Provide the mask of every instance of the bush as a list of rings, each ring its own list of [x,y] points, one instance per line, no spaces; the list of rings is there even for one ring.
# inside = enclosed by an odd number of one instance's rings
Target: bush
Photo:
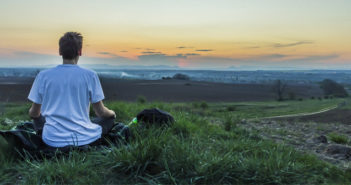
[[[334,132],[332,133],[331,133],[328,135],[330,139],[331,140],[336,143],[340,144],[344,144],[348,143],[348,139],[349,140],[347,136],[340,134],[338,134]]]
[[[142,104],[146,103],[147,99],[146,101],[146,97],[140,95],[140,96],[137,97],[137,102],[141,104]]]
[[[162,80],[171,80],[173,78],[169,77],[162,77]]]
[[[5,111],[5,105],[1,103],[0,104],[0,115],[3,115]]]
[[[209,107],[207,103],[206,102],[202,102],[200,105],[201,108],[203,109],[207,109]]]
[[[231,131],[232,129],[232,128],[236,127],[237,123],[241,122],[240,121],[240,120],[239,116],[231,117],[233,116],[227,116],[225,119],[224,123],[224,127],[225,131]]]
[[[288,93],[289,99],[290,100],[295,100],[296,98],[296,94],[294,92],[290,92]]]
[[[190,80],[190,77],[184,74],[178,73],[174,75],[173,78],[173,79],[182,80]]]
[[[227,111],[232,112],[230,111],[235,111],[236,109],[236,107],[234,106],[229,106],[225,109],[227,109]]]
[[[283,101],[284,99],[284,95],[286,90],[287,84],[287,83],[280,80],[276,80],[273,84],[272,91],[273,89],[273,91],[277,96],[277,101]]]
[[[298,101],[303,101],[303,98],[299,98]]]
[[[310,98],[313,100],[316,98],[313,96]]]
[[[192,105],[194,108],[199,108],[200,106],[201,105],[197,102],[193,102]]]
[[[343,98],[344,97],[348,97],[348,94],[344,87],[340,84],[334,81],[329,79],[325,79],[320,83],[320,87],[323,89],[324,93],[325,96],[334,95],[335,97],[339,97]]]

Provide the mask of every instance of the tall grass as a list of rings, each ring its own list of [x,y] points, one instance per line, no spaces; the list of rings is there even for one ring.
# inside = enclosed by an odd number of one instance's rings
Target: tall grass
[[[342,134],[338,134],[338,133],[333,132],[329,134],[328,135],[329,139],[334,142],[340,144],[345,144],[349,143],[349,141],[348,137]]]
[[[160,103],[147,103],[143,104],[131,103],[111,102],[107,105],[115,110],[121,121],[128,121],[144,108],[159,107],[170,112],[177,119],[173,126],[165,128],[150,127],[146,128],[132,127],[133,138],[129,144],[123,146],[98,149],[93,149],[87,152],[73,151],[67,156],[55,157],[51,159],[37,160],[26,158],[19,160],[12,159],[1,149],[0,156],[0,182],[32,184],[136,184],[140,183],[153,184],[324,184],[346,184],[351,182],[351,172],[344,171],[322,161],[313,156],[301,153],[289,147],[264,140],[255,133],[243,129],[235,125],[235,114],[228,117],[218,117],[223,122],[231,120],[230,129],[211,123],[210,117],[200,116],[195,112],[178,111],[179,105]],[[233,112],[228,110],[228,114]]]

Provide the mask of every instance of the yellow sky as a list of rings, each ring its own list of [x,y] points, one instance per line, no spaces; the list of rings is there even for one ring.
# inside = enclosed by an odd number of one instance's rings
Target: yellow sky
[[[172,60],[179,59],[201,66],[201,62],[194,62],[203,60],[204,66],[226,66],[263,64],[268,65],[285,62],[281,65],[302,65],[304,58],[308,64],[346,64],[351,63],[351,14],[349,10],[351,6],[351,1],[345,0],[311,0],[307,1],[299,0],[249,0],[245,1],[233,0],[190,0],[152,0],[148,1],[136,0],[127,1],[105,0],[98,1],[94,0],[54,1],[36,0],[31,1],[21,0],[5,0],[1,2],[0,13],[0,64],[7,64],[21,52],[47,55],[57,55],[59,37],[66,31],[80,31],[84,37],[84,56],[88,58],[120,58],[115,63],[120,64],[123,58],[127,61],[140,60],[145,54],[150,60],[154,56],[159,60],[159,55],[164,55],[163,61],[153,62],[149,60],[147,65],[159,64],[173,65]],[[38,58],[34,61],[43,65],[46,61],[38,62]],[[108,60],[108,63],[114,64],[113,60]]]

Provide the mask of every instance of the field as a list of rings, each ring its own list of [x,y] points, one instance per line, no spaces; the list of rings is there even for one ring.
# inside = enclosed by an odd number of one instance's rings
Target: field
[[[23,159],[12,157],[7,151],[7,147],[3,142],[0,154],[0,182],[4,183],[29,184],[132,184],[140,183],[155,184],[296,184],[347,184],[351,182],[351,174],[348,167],[331,163],[310,151],[302,149],[284,140],[277,140],[268,136],[274,132],[285,138],[289,135],[284,130],[280,132],[270,127],[261,128],[257,126],[279,125],[279,121],[267,121],[261,118],[267,117],[319,111],[326,108],[332,107],[348,100],[343,99],[311,100],[276,102],[272,101],[256,102],[220,103],[193,102],[189,103],[140,102],[106,102],[107,106],[111,108],[117,113],[118,121],[128,123],[137,113],[145,108],[157,107],[171,113],[177,121],[173,126],[163,129],[154,127],[147,129],[133,127],[134,138],[128,145],[117,147],[106,148],[102,150],[93,149],[88,152],[73,151],[67,156],[41,160],[34,160],[27,157]],[[9,129],[15,124],[28,119],[27,112],[29,103],[3,103],[0,107],[0,117],[1,129]]]
[[[266,101],[275,99],[276,96],[272,89],[272,85],[268,84],[231,84],[204,82],[181,80],[126,80],[105,78],[101,78],[101,83],[107,100],[112,101],[118,100],[134,102],[139,96],[143,96],[149,101],[176,102],[192,102],[196,101],[219,102],[235,102],[258,101]],[[28,94],[30,90],[33,78],[0,78],[0,102],[26,102]],[[295,93],[296,98],[309,99],[312,97],[320,97],[324,94],[317,85],[309,84],[311,85],[289,85],[287,91]]]

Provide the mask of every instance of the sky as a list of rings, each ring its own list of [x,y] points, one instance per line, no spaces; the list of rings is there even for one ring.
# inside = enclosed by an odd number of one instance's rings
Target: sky
[[[77,31],[83,35],[83,56],[79,59],[79,64],[106,64],[118,66],[152,66],[161,65],[189,69],[212,69],[216,70],[231,69],[351,69],[351,0],[190,0],[73,0],[69,1],[55,0],[2,0],[0,8],[0,67],[15,67],[56,65],[63,62],[58,53],[58,40],[66,31]]]

